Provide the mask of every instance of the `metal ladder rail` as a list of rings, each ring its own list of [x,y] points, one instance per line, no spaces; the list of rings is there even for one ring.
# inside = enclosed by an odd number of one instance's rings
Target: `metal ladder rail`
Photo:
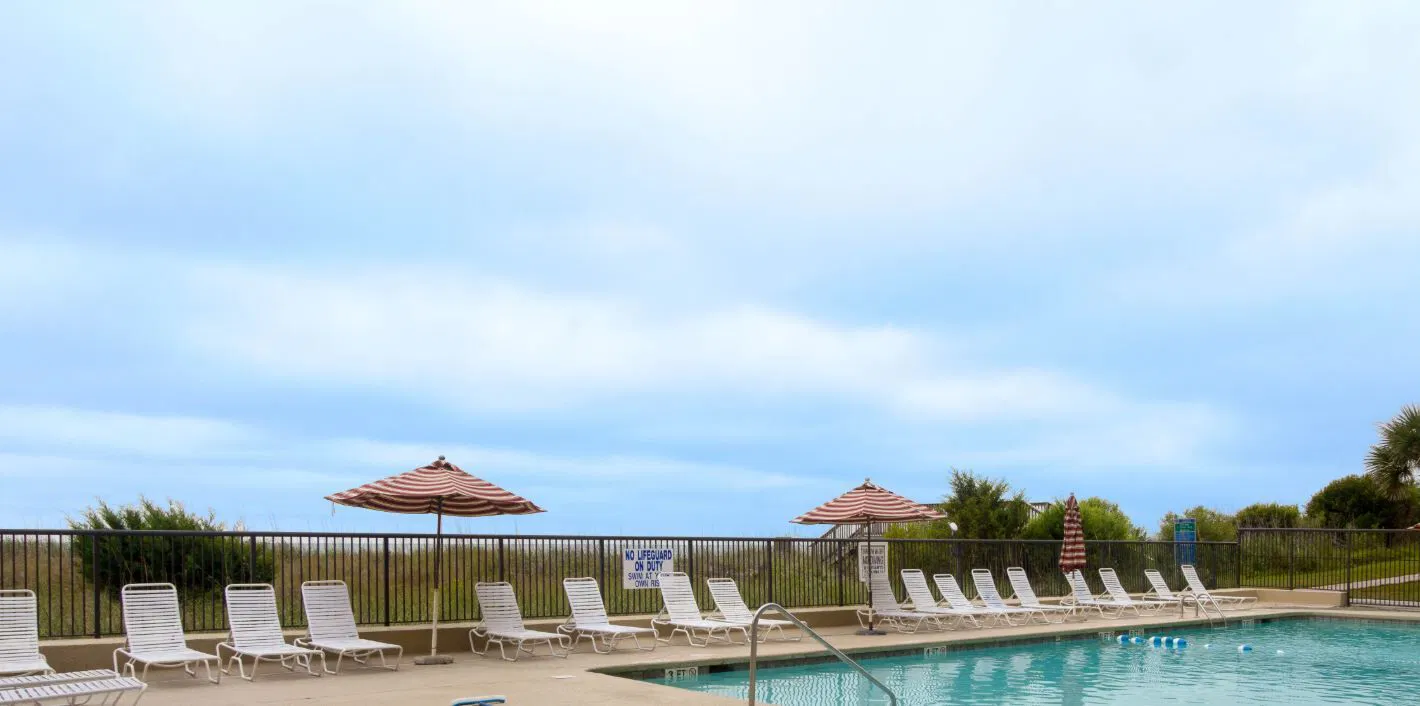
[[[1217,619],[1221,621],[1226,625],[1228,620],[1222,608],[1210,595],[1206,595],[1206,599],[1190,592],[1180,596],[1179,605],[1179,618],[1185,617],[1185,607],[1190,600],[1195,608],[1195,618],[1202,617],[1208,620],[1210,626],[1215,625],[1214,617],[1210,610],[1209,605],[1217,614]]]
[[[760,607],[755,613],[750,624],[749,638],[750,646],[748,705],[753,706],[757,703],[756,697],[758,626],[761,617],[769,610],[774,610],[817,642],[838,659],[851,667],[887,695],[891,706],[895,706],[899,703],[894,692],[872,675],[858,663],[830,644],[820,635],[783,607],[775,603],[767,603]]]

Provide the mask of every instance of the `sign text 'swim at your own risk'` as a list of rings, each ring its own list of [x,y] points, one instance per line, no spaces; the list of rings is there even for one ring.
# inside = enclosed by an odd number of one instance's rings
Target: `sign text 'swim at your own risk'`
[[[674,549],[669,548],[637,548],[623,550],[623,589],[652,589],[659,588],[658,574],[665,572],[673,572]]]

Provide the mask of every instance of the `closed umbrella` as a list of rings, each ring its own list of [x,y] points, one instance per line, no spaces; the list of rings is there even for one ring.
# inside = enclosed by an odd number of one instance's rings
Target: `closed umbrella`
[[[1083,529],[1079,506],[1072,492],[1065,505],[1064,518],[1064,535],[1059,564],[1061,571],[1067,573],[1074,571],[1082,571],[1086,565],[1086,553]]]
[[[416,663],[448,663],[452,658],[437,655],[437,641],[442,571],[442,519],[444,515],[463,517],[530,514],[544,512],[536,504],[486,481],[471,475],[439,456],[437,460],[426,466],[327,496],[327,500],[341,505],[406,514],[437,514],[432,619],[431,649],[429,657],[416,659]]]
[[[869,478],[864,483],[842,495],[794,519],[793,522],[801,524],[863,524],[871,547],[872,534],[871,530],[873,523],[900,523],[926,521],[945,518],[944,514],[928,506],[908,499],[872,483]],[[874,615],[871,610],[872,602],[872,582],[870,577],[869,584],[869,627],[858,634],[880,635],[885,634],[874,629]]]

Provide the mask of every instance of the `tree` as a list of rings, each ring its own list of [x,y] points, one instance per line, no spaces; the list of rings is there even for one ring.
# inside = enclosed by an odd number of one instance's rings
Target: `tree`
[[[1302,523],[1301,510],[1295,505],[1287,505],[1271,503],[1255,503],[1238,511],[1235,517],[1237,528],[1272,528],[1283,529],[1300,527]]]
[[[930,523],[916,523],[890,529],[887,535],[895,537],[986,539],[1008,539],[1017,537],[1029,517],[1029,506],[1021,492],[1011,493],[1010,485],[1006,481],[989,478],[953,468],[950,480],[951,492],[938,507],[947,517]],[[949,523],[955,523],[958,529],[953,533]]]
[[[1191,518],[1197,521],[1197,540],[1231,542],[1237,540],[1237,522],[1234,516],[1221,511],[1197,505],[1181,514],[1169,512],[1161,519],[1158,538],[1162,541],[1174,541],[1174,523],[1181,518]]]
[[[1411,507],[1419,490],[1412,487],[1410,499],[1394,500],[1371,476],[1351,475],[1333,481],[1316,493],[1306,505],[1306,519],[1315,526],[1331,528],[1354,528],[1359,529],[1398,528],[1406,526]]]
[[[125,583],[148,582],[174,583],[182,592],[202,593],[221,590],[226,584],[240,582],[269,582],[274,578],[275,566],[270,551],[263,547],[259,552],[239,538],[219,536],[175,536],[149,537],[82,533],[74,538],[74,552],[80,559],[84,575],[91,583],[116,596]],[[138,504],[114,507],[101,500],[96,507],[90,507],[77,519],[69,518],[71,528],[79,530],[160,530],[202,532],[222,531],[228,529],[210,512],[205,516],[187,511],[181,503],[169,499],[166,509],[140,495]]]
[[[1098,497],[1091,497],[1079,502],[1083,529],[1087,540],[1143,540],[1147,533],[1144,528],[1134,525],[1131,519],[1114,503]],[[1063,540],[1064,501],[1056,501],[1053,505],[1029,521],[1019,536],[1023,539],[1044,539]]]
[[[1370,448],[1365,460],[1366,472],[1388,497],[1395,500],[1409,500],[1420,470],[1420,405],[1405,405],[1397,416],[1379,426],[1380,440]]]

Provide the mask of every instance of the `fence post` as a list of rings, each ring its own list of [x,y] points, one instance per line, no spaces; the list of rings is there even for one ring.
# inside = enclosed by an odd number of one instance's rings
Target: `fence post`
[[[1346,545],[1345,583],[1344,604],[1346,607],[1350,607],[1351,580],[1352,572],[1352,532],[1345,533]]]
[[[503,537],[499,537],[497,543],[497,557],[498,579],[499,583],[505,581],[505,543]]]
[[[604,592],[606,589],[606,546],[605,539],[598,539],[598,568],[599,574],[598,585]]]
[[[1289,532],[1289,590],[1295,590],[1295,564],[1296,532]]]
[[[384,537],[382,543],[383,563],[383,622],[385,626],[390,626],[390,562],[389,537]]]
[[[775,602],[774,593],[774,546],[772,538],[765,540],[767,551],[767,580],[768,584],[767,597],[767,602],[771,603]]]
[[[846,561],[846,546],[843,540],[836,540],[838,559],[837,563],[838,581],[838,606],[842,606],[846,605],[844,579],[844,571],[843,566]]]
[[[102,574],[98,563],[98,550],[99,538],[98,533],[90,534],[90,560],[93,576],[93,620],[94,624],[92,636],[96,639],[102,636],[101,626],[102,586],[101,578]]]
[[[255,583],[255,574],[257,558],[257,551],[256,536],[251,534],[249,544],[248,583]]]

